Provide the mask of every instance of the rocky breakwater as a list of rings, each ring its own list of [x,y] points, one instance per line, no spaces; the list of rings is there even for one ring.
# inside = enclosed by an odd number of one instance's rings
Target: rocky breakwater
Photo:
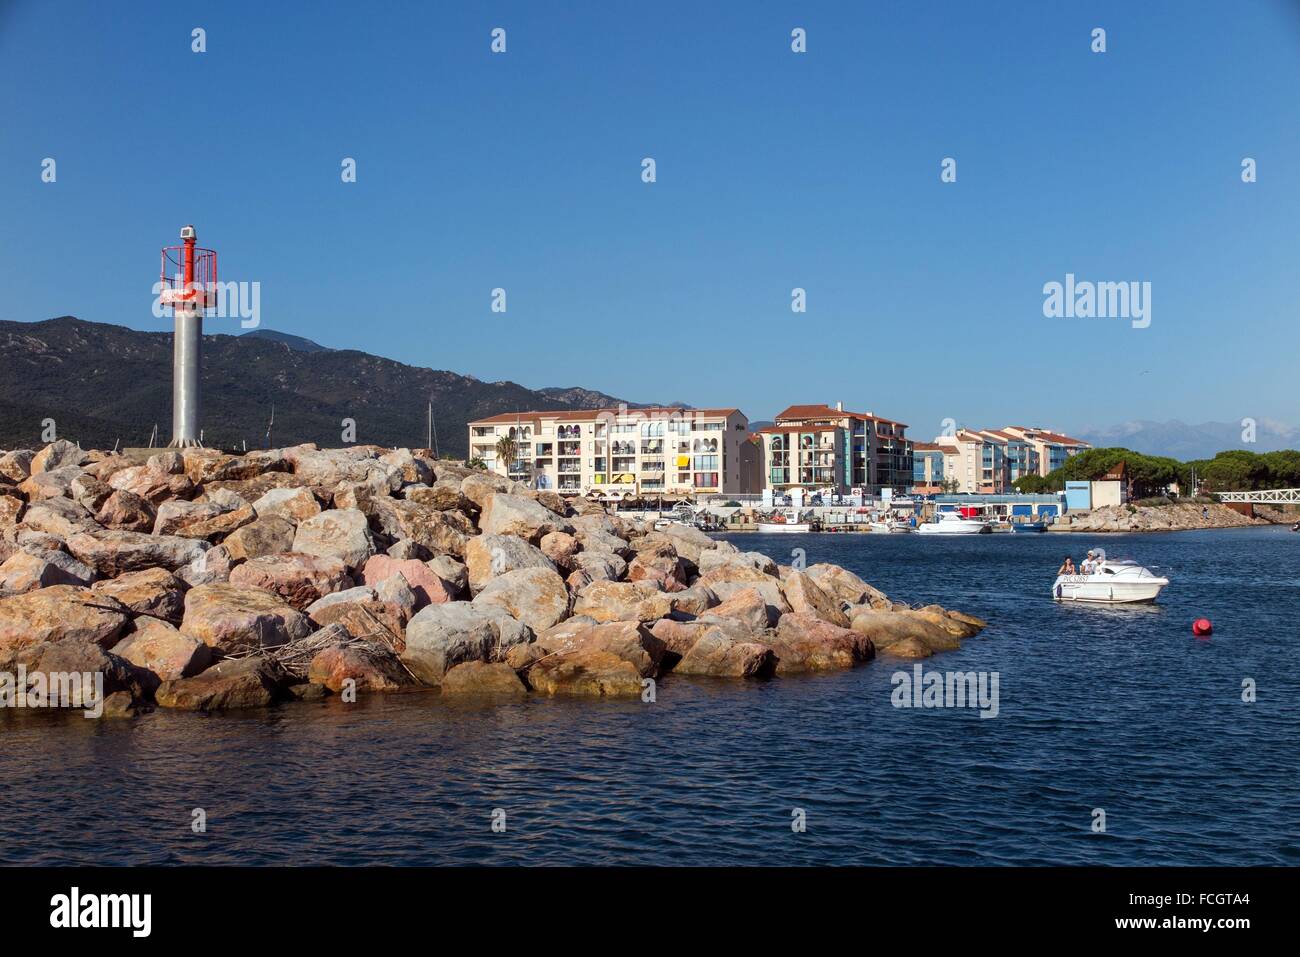
[[[1106,506],[1084,513],[1067,516],[1063,522],[1053,528],[1058,531],[1101,532],[1135,532],[1170,531],[1213,528],[1242,527],[1274,524],[1269,519],[1248,517],[1222,504],[1172,503],[1152,506],[1134,505]]]
[[[852,667],[880,655],[914,659],[954,647],[986,623],[938,606],[916,609],[899,605],[846,569],[825,563],[798,570],[681,526],[656,531],[650,523],[624,520],[583,499],[570,500],[415,451],[360,447],[330,450],[304,446],[234,456],[201,449],[160,452],[143,463],[59,441],[41,450],[0,454],[0,671],[61,669],[104,674],[111,715],[162,707],[210,711],[343,693],[440,689],[441,695],[513,699],[528,695],[636,696],[666,674],[750,679]]]

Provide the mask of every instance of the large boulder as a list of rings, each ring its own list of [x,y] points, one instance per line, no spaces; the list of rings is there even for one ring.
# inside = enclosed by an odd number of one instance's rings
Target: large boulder
[[[440,511],[456,510],[466,512],[470,509],[471,504],[461,491],[461,481],[452,479],[444,480],[440,479],[431,486],[422,488],[408,489],[405,493],[405,498],[418,504]]]
[[[308,488],[277,488],[269,490],[252,504],[258,520],[274,517],[284,519],[296,525],[319,514],[321,510],[319,503]]]
[[[349,568],[361,568],[368,558],[377,551],[365,514],[358,510],[337,509],[323,512],[300,523],[294,538],[293,551],[326,557],[338,558]]]
[[[155,509],[151,503],[136,493],[125,490],[115,490],[104,500],[96,511],[95,518],[97,523],[107,528],[121,531],[148,532],[153,528],[155,517]]]
[[[568,616],[570,607],[570,596],[563,579],[553,569],[533,567],[518,569],[490,579],[472,602],[476,605],[495,605],[504,609],[513,617],[536,631],[545,630]]]
[[[475,534],[475,528],[468,516],[457,510],[440,511],[413,501],[383,497],[371,502],[365,512],[376,530],[394,539],[410,539],[436,555],[447,554],[458,558],[464,555],[467,540]]]
[[[101,675],[103,697],[119,692],[128,692],[133,699],[145,698],[157,684],[157,679],[149,672],[135,666],[116,654],[105,650],[100,643],[74,638],[42,642],[8,654],[0,653],[0,668],[12,674],[21,669],[26,673],[28,690],[40,689],[44,696],[55,697],[59,706],[77,708],[94,708],[99,700],[94,675]],[[78,677],[91,674],[91,681],[71,680],[74,675]]]
[[[621,581],[628,572],[628,562],[616,552],[601,550],[583,550],[573,557],[573,565],[579,571],[584,573],[588,581]]]
[[[515,535],[533,543],[539,542],[543,536],[556,531],[569,531],[570,527],[566,521],[536,501],[522,496],[498,492],[487,497],[482,507],[479,523],[479,527],[484,534]]]
[[[25,506],[24,500],[16,495],[8,494],[0,494],[0,530],[14,526],[20,519]]]
[[[777,655],[770,646],[749,636],[744,628],[739,629],[715,622],[702,623],[702,632],[674,668],[675,673],[721,677],[762,678],[774,674],[777,667]]]
[[[870,638],[856,631],[831,624],[811,614],[791,612],[782,616],[774,636],[770,634],[767,642],[774,650],[778,658],[776,674],[849,668],[875,657],[875,648]]]
[[[353,581],[342,560],[332,557],[290,552],[277,555],[260,556],[235,567],[230,572],[229,581],[232,586],[264,589],[277,595],[295,608],[301,611],[325,595],[353,587]]]
[[[196,539],[211,539],[226,535],[251,522],[256,518],[253,507],[227,492],[224,500],[191,501],[177,500],[164,502],[157,507],[153,531],[154,535],[173,535]]]
[[[132,630],[112,648],[112,652],[135,665],[153,672],[161,680],[173,680],[194,675],[209,667],[213,658],[212,648],[197,639],[183,634],[171,624],[163,620],[140,617],[134,622]]]
[[[600,622],[634,620],[653,621],[669,615],[671,611],[671,597],[649,582],[625,582],[595,581],[580,589],[573,609],[574,615],[586,615]]]
[[[20,595],[0,599],[0,651],[15,651],[44,642],[54,642],[66,640],[88,641],[105,648],[111,648],[125,631],[130,621],[128,609],[111,597],[94,593],[88,588],[66,585],[56,585]]]
[[[468,697],[521,698],[526,696],[527,690],[512,667],[504,662],[466,661],[451,668],[444,676],[440,686],[443,696]]]
[[[718,548],[710,548],[702,551],[697,564],[700,574],[704,575],[721,568],[744,568],[771,577],[776,577],[778,573],[777,565],[771,558],[759,552],[733,552]],[[718,580],[744,580],[735,578],[729,579],[725,576],[718,576]]]
[[[52,442],[30,459],[30,474],[37,474],[67,467],[80,467],[87,459],[87,455],[74,443],[62,439]]]
[[[466,591],[469,586],[468,570],[466,565],[450,556],[443,555],[432,558],[426,562],[436,575],[451,587],[454,595],[458,596]]]
[[[407,625],[402,661],[426,685],[438,686],[449,669],[465,661],[492,661],[502,659],[512,645],[531,641],[533,633],[516,621],[511,624],[509,615],[496,608],[479,606],[464,602],[429,605],[414,616]]]
[[[130,492],[156,507],[170,499],[187,499],[193,496],[195,485],[183,472],[178,474],[161,470],[152,464],[124,468],[112,474],[107,480],[109,485],[117,490]]]
[[[794,571],[788,575],[782,585],[782,590],[792,611],[796,613],[812,615],[840,628],[849,628],[849,619],[839,607],[838,601],[821,589],[810,576],[802,572]]]
[[[466,542],[464,554],[470,590],[475,595],[494,577],[524,568],[543,568],[553,572],[557,570],[552,560],[546,556],[542,550],[518,536],[487,533],[470,539]]]
[[[740,622],[752,630],[761,632],[774,623],[769,611],[769,607],[760,592],[754,588],[746,588],[737,592],[725,601],[705,611],[704,615],[711,619],[731,619]]]
[[[664,544],[638,551],[628,566],[627,577],[629,581],[649,581],[654,583],[665,592],[678,592],[686,589],[689,573],[686,563],[678,556],[671,545]]]
[[[90,587],[94,593],[108,596],[120,602],[135,615],[161,619],[177,625],[182,621],[184,610],[184,586],[173,574],[162,568],[154,568],[126,573],[116,578],[96,582]]]
[[[53,585],[68,585],[83,586],[90,585],[97,576],[95,571],[62,551],[48,551],[36,556],[23,551],[19,551],[0,564],[0,592],[19,593],[31,591]]]
[[[579,542],[574,536],[568,533],[555,531],[543,536],[540,541],[540,550],[555,566],[557,570],[572,571],[576,565],[574,560],[579,548]]]
[[[954,650],[960,647],[960,634],[938,623],[927,614],[909,611],[880,610],[864,606],[854,609],[851,628],[856,632],[869,637],[881,654],[892,654],[891,647],[904,640],[911,639],[924,645],[932,652]],[[899,656],[914,657],[907,645],[902,650],[909,653]]]
[[[353,642],[346,644],[332,645],[322,650],[311,659],[307,676],[310,683],[322,685],[337,693],[349,679],[361,690],[380,692],[398,691],[418,684],[392,650],[384,645],[372,642]]]
[[[684,617],[699,616],[707,614],[709,610],[720,603],[718,596],[706,585],[696,584],[682,591],[669,594],[671,614],[675,617]]]
[[[36,454],[32,450],[13,450],[0,454],[0,478],[5,478],[16,484],[20,483],[30,476],[32,463]]]
[[[528,680],[533,689],[543,694],[597,697],[636,697],[641,695],[645,680],[632,663],[612,653],[604,651],[582,651],[538,660],[528,672]]]
[[[72,498],[72,486],[76,479],[83,474],[80,468],[70,467],[34,474],[18,485],[18,489],[31,503],[51,499]]]
[[[256,588],[242,588],[231,584],[218,583],[194,587],[186,595],[184,616],[181,627],[182,633],[198,639],[223,654],[270,649],[305,636],[313,630],[310,618],[271,592]]]
[[[97,525],[85,507],[69,499],[57,498],[32,502],[23,514],[22,524],[25,528],[57,536],[65,540],[78,532],[97,530]]]
[[[642,622],[633,620],[591,625],[574,629],[558,628],[540,634],[535,643],[544,655],[561,656],[595,652],[610,653],[634,665],[640,677],[654,677],[659,673],[667,645],[652,633]]]
[[[314,604],[310,616],[312,621],[323,628],[333,626],[352,638],[382,644],[393,648],[399,655],[404,649],[403,627],[406,621],[403,612],[376,598],[371,600],[355,600],[322,605]]]
[[[684,525],[670,524],[647,538],[652,540],[661,535],[671,542],[678,555],[698,565],[704,552],[714,548],[717,543],[706,534],[694,528]]]
[[[197,711],[209,711],[266,706],[274,702],[282,691],[284,678],[280,670],[261,656],[252,656],[247,658],[224,660],[194,676],[163,682],[155,692],[155,700],[164,707]]]
[[[153,535],[126,531],[99,530],[74,534],[67,539],[67,548],[73,555],[105,577],[115,577],[126,572],[158,567],[174,571],[201,557],[211,547],[205,541],[174,536]]]
[[[385,555],[374,555],[366,561],[361,574],[362,581],[368,586],[375,588],[399,575],[410,588],[415,600],[415,611],[431,603],[443,603],[454,600],[454,589],[438,576],[428,564],[415,559],[395,559]]]
[[[867,583],[855,574],[837,565],[828,563],[818,563],[807,568],[806,573],[821,589],[839,601],[851,605],[869,604],[878,607],[888,607],[889,601],[885,594]]]
[[[237,529],[224,539],[222,543],[233,560],[242,561],[267,555],[291,551],[296,531],[296,524],[278,515],[258,519]]]

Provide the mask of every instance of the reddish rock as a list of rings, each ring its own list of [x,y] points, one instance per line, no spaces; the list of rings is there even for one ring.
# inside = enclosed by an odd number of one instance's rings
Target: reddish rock
[[[147,669],[163,680],[173,680],[194,675],[209,667],[212,662],[212,649],[201,641],[182,634],[171,624],[160,619],[137,618],[131,631],[113,647],[112,652],[137,666]]]
[[[111,529],[126,531],[147,532],[152,529],[155,519],[154,507],[146,500],[133,492],[122,490],[115,490],[105,499],[95,514],[95,519],[99,524]]]
[[[353,680],[358,690],[381,692],[395,691],[414,686],[418,683],[406,670],[391,649],[376,643],[333,645],[318,653],[311,661],[308,672],[308,681],[328,688],[336,693],[341,691],[346,681]]]
[[[499,662],[490,663],[477,661],[470,661],[454,666],[443,677],[440,687],[443,695],[459,697],[476,696],[503,698],[522,698],[526,696],[527,690],[510,664]]]
[[[155,568],[126,573],[114,579],[100,581],[91,586],[93,593],[110,596],[123,604],[135,615],[159,618],[178,625],[182,619],[184,611],[184,586],[175,576],[164,569]]]
[[[58,585],[19,595],[0,599],[0,651],[14,651],[41,643],[68,640],[88,641],[107,648],[116,643],[128,626],[130,616],[126,607],[111,597],[93,593],[90,589],[68,585]]]
[[[209,711],[266,706],[274,702],[281,692],[284,676],[261,656],[254,657],[221,661],[195,676],[163,682],[155,692],[155,698],[162,707],[199,711]]]
[[[454,600],[454,590],[425,563],[414,559],[399,560],[384,555],[374,555],[367,560],[362,570],[361,579],[367,586],[376,587],[382,582],[398,574],[402,575],[416,596],[416,610],[432,603],[442,603]]]
[[[272,648],[305,636],[312,631],[310,619],[269,591],[220,583],[195,586],[186,594],[185,613],[181,628],[182,633],[197,638],[223,654]]]
[[[876,651],[870,638],[853,630],[839,627],[809,614],[792,612],[782,616],[776,633],[768,642],[779,658],[776,670],[778,674],[849,668],[873,658]]]
[[[230,585],[248,588],[259,588],[276,594],[297,609],[302,610],[325,595],[353,587],[353,581],[341,559],[290,552],[255,558],[233,568],[229,575]]]

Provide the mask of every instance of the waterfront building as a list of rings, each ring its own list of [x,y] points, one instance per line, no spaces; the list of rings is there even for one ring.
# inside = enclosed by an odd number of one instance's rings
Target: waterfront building
[[[1007,426],[1000,431],[1014,436],[1031,446],[1038,455],[1038,470],[1035,474],[1044,476],[1062,467],[1069,458],[1091,447],[1089,443],[1062,434],[1039,428],[1029,428],[1021,426]]]
[[[1088,443],[1042,429],[1009,426],[1002,429],[990,430],[959,429],[952,435],[936,437],[934,444],[942,448],[944,456],[943,475],[950,485],[955,480],[957,492],[995,494],[1013,491],[1015,480],[1028,475],[1044,476],[1063,465],[1068,458],[1089,447]],[[917,487],[917,491],[924,494],[928,492]]]
[[[886,490],[902,493],[912,484],[913,461],[912,444],[906,437],[907,425],[869,413],[848,412],[838,401],[834,408],[823,404],[792,405],[777,415],[774,424],[759,431],[763,448],[765,488],[780,496],[797,490],[847,495],[856,489],[867,495],[879,495]]]
[[[931,495],[943,492],[946,487],[945,459],[947,455],[946,447],[940,444],[915,441],[912,445],[913,451],[913,479],[910,491],[915,494]]]
[[[541,490],[624,499],[654,497],[680,499],[723,494],[757,494],[761,489],[761,455],[740,409],[685,409],[678,407],[619,409],[509,412],[469,422],[469,455],[482,461],[488,469]],[[496,445],[504,436],[514,443],[513,461],[502,461]]]

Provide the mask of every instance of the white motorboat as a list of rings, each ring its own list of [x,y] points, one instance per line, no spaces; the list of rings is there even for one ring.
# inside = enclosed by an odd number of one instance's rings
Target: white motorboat
[[[970,534],[991,533],[992,529],[991,524],[984,520],[966,518],[954,511],[939,512],[934,522],[921,524],[917,527],[916,532],[923,534]]]
[[[1077,601],[1109,604],[1153,602],[1163,588],[1169,584],[1169,579],[1156,574],[1132,560],[1108,560],[1101,550],[1092,574],[1058,576],[1054,583],[1052,594],[1055,601]]]

